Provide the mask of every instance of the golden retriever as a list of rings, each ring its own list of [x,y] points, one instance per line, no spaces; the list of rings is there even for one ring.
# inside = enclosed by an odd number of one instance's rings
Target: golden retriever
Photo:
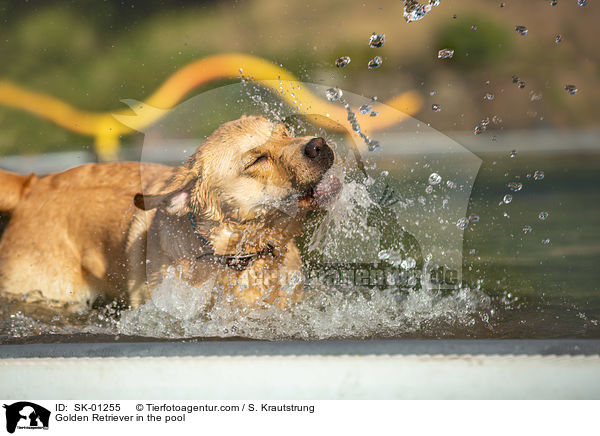
[[[327,172],[334,162],[334,152],[322,137],[293,137],[282,124],[252,116],[225,123],[206,139],[183,166],[174,167],[152,164],[122,163],[90,164],[40,178],[0,172],[0,212],[9,213],[11,217],[0,242],[0,292],[3,296],[79,311],[88,309],[100,295],[136,307],[151,297],[152,291],[165,275],[172,271],[207,295],[208,301],[224,298],[244,306],[278,305],[284,308],[302,297],[301,261],[294,239],[300,232],[307,210],[327,204],[342,188],[339,179]]]

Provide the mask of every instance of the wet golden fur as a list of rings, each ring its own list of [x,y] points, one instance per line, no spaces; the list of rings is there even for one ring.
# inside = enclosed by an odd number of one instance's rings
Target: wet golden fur
[[[186,164],[179,167],[130,163],[92,164],[40,178],[0,172],[0,210],[12,214],[0,243],[0,294],[80,310],[88,308],[99,295],[120,299],[134,308],[150,298],[152,290],[170,270],[175,270],[182,279],[210,294],[208,301],[224,298],[246,306],[279,304],[282,308],[302,297],[301,260],[293,239],[300,231],[305,214],[312,205],[306,193],[317,184],[333,161],[333,152],[328,158],[307,159],[302,150],[313,137],[292,138],[283,126],[260,117],[244,117],[221,126],[202,144]],[[246,268],[232,268],[219,260],[257,254]]]

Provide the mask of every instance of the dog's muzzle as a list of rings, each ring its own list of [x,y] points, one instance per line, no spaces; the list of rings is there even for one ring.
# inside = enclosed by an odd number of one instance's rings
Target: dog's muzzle
[[[318,183],[307,190],[304,196],[300,201],[300,206],[312,207],[316,208],[325,206],[336,198],[342,187],[342,184],[338,177],[328,171],[333,164],[335,156],[333,151],[322,137],[317,137],[310,140],[304,147],[304,155],[315,164],[322,168],[324,174]]]

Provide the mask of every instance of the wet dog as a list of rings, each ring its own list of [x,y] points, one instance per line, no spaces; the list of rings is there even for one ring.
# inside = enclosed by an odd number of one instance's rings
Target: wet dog
[[[135,308],[151,297],[152,291],[165,275],[172,271],[207,295],[209,301],[225,298],[244,306],[278,305],[284,308],[302,297],[301,261],[294,239],[300,232],[307,212],[328,203],[341,189],[340,180],[327,172],[334,162],[334,153],[322,137],[292,137],[284,126],[261,117],[244,117],[224,124],[209,136],[185,164],[179,167],[130,163],[92,164],[40,178],[0,172],[0,211],[9,212],[11,217],[0,242],[0,292],[5,296],[79,310],[88,309],[99,296],[118,299]]]

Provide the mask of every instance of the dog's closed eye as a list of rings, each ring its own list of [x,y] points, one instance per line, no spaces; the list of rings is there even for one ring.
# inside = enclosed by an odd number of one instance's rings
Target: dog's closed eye
[[[263,163],[267,161],[268,157],[266,154],[262,154],[262,155],[256,157],[247,164],[246,164],[245,168],[246,170],[253,166],[257,165],[258,164]]]

